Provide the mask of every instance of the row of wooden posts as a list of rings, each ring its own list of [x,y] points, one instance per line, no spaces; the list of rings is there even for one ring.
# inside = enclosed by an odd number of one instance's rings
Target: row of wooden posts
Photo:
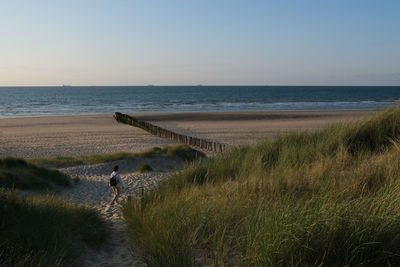
[[[156,136],[169,139],[174,141],[192,146],[199,147],[199,148],[213,152],[221,152],[225,151],[229,148],[224,144],[195,137],[179,134],[144,121],[138,119],[122,113],[116,112],[114,117],[117,121],[137,127],[138,127]]]

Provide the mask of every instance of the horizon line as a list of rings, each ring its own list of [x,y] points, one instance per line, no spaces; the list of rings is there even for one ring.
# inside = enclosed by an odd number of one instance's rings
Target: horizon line
[[[306,87],[304,86],[311,87],[400,87],[400,83],[399,85],[311,85],[303,84],[295,85],[273,84],[261,84],[257,85],[249,84],[251,85],[245,84],[236,85],[226,84],[221,85],[209,84],[197,84],[175,85],[156,85],[152,84],[140,85],[68,85],[64,84],[62,85],[0,85],[0,88],[9,87],[66,87],[64,88],[73,87],[204,87],[208,86],[221,87],[241,87],[245,86],[250,87],[289,87],[287,86],[296,87]]]

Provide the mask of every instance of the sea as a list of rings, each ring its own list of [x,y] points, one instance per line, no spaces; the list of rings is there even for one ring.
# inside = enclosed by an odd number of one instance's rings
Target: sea
[[[398,105],[400,97],[400,86],[281,86],[200,86],[84,86],[34,87],[0,87],[0,118],[71,115],[102,114],[111,114],[115,112],[130,113],[198,112],[264,111],[307,111],[330,110],[373,110],[382,109]]]

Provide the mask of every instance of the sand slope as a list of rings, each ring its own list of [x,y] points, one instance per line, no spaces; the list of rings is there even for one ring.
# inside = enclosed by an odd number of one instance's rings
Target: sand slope
[[[105,219],[111,230],[111,236],[103,247],[98,250],[87,248],[82,259],[85,266],[147,266],[137,249],[133,247],[125,225],[119,205],[109,205],[112,198],[112,191],[108,184],[110,174],[112,167],[116,164],[120,165],[121,173],[121,177],[124,183],[124,187],[121,200],[125,200],[129,196],[136,197],[140,195],[142,189],[147,190],[155,186],[169,175],[169,171],[182,165],[181,161],[165,158],[159,158],[157,159],[127,160],[101,164],[86,165],[64,168],[59,168],[60,171],[73,177],[80,176],[80,182],[72,188],[63,190],[59,196],[66,201],[87,205],[94,208],[100,212],[101,216]],[[134,172],[142,162],[146,162],[159,171],[140,174],[140,173]]]

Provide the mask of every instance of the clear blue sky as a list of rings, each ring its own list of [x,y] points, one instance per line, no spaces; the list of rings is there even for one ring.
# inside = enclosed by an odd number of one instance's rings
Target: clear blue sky
[[[192,84],[233,85],[259,84],[284,85],[400,85],[400,0],[311,0],[291,1],[287,0],[265,1],[204,0],[166,1],[90,0],[40,1],[0,0],[0,86],[23,85],[59,85],[63,84],[82,85],[188,85]]]

